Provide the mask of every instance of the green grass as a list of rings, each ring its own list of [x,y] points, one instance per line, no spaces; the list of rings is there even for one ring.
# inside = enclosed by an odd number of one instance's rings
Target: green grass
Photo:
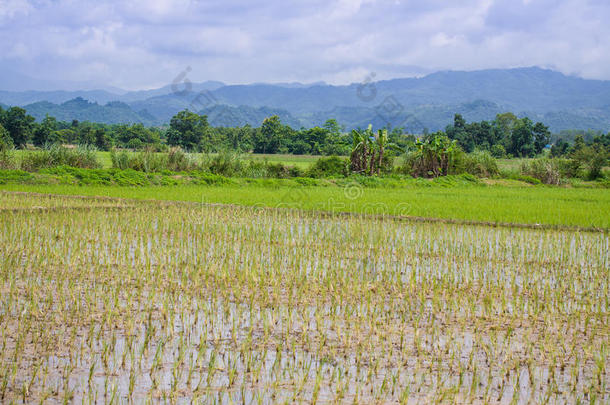
[[[275,154],[248,154],[244,156],[246,159],[259,160],[266,160],[271,163],[281,163],[288,166],[294,166],[298,167],[302,169],[306,169],[317,160],[322,156],[305,155]]]
[[[321,156],[305,155],[277,154],[243,154],[244,159],[261,160],[266,160],[271,163],[282,163],[289,166],[296,166],[303,169],[307,168]],[[103,168],[112,168],[112,163],[109,151],[98,151],[97,154],[98,159]],[[17,151],[18,159],[25,151]],[[204,154],[200,153],[196,153],[195,155],[200,158]]]
[[[112,167],[112,163],[111,159],[110,152],[102,151],[98,151],[97,154],[98,159],[102,165],[103,168],[110,168]]]
[[[534,160],[530,158],[512,158],[510,159],[497,159],[498,168],[502,171],[510,171],[519,172],[522,164],[527,161]]]
[[[289,166],[295,166],[304,169],[308,168],[311,164],[317,160],[320,156],[302,155],[276,154],[244,154],[244,159],[261,160],[266,160],[271,163],[282,163]],[[103,168],[111,168],[112,166],[110,152],[99,151],[101,152],[97,152],[99,160]],[[204,154],[196,153],[199,158]]]
[[[400,188],[364,188],[354,183],[345,187],[333,186],[298,187],[285,185],[277,181],[259,181],[252,184],[243,183],[218,186],[203,186],[191,185],[128,187],[110,186],[40,185],[7,184],[0,187],[5,190],[63,194],[68,195],[93,195],[140,199],[148,199],[265,206],[270,207],[282,206],[310,210],[398,215],[463,220],[610,228],[610,189],[557,188],[540,186],[534,187],[463,185],[448,187],[414,185]]]

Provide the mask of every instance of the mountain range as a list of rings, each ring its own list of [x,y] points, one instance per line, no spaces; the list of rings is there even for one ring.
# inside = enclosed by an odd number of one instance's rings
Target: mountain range
[[[389,124],[394,127],[403,126],[410,132],[435,131],[452,122],[454,113],[461,113],[467,121],[491,120],[499,113],[508,111],[543,122],[554,131],[565,129],[583,129],[610,130],[610,81],[584,79],[537,67],[526,68],[436,72],[420,78],[408,78],[340,85],[330,85],[323,83],[303,84],[299,83],[230,85],[214,81],[199,83],[173,83],[158,89],[127,92],[110,89],[95,90],[35,91],[0,91],[0,104],[21,106],[39,120],[48,114],[67,121],[74,119],[108,123],[130,123],[139,122],[149,125],[166,125],[172,116],[185,108],[208,115],[211,124],[219,126],[250,125],[258,127],[266,116],[277,114],[284,123],[296,128],[320,125],[330,118],[334,118],[347,129],[366,126],[371,122],[375,128]]]

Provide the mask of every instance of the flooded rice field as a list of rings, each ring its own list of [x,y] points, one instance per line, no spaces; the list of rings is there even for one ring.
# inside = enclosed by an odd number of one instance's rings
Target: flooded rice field
[[[610,399],[610,239],[608,233],[412,222],[362,216],[323,216],[293,211],[205,205],[0,193],[0,403],[143,403],[422,403],[608,403]]]

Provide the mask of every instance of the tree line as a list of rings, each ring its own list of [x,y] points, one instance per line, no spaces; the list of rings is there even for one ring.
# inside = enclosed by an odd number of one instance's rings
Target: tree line
[[[165,150],[172,146],[178,146],[186,150],[196,152],[216,152],[226,150],[271,154],[275,153],[349,156],[353,151],[354,142],[359,143],[365,148],[366,138],[354,139],[366,130],[346,132],[335,119],[329,119],[320,127],[296,129],[282,123],[277,115],[266,118],[259,127],[214,127],[209,124],[207,117],[188,110],[181,111],[172,117],[168,125],[163,127],[147,127],[141,124],[106,124],[74,121],[70,122],[59,121],[48,115],[39,123],[21,107],[11,107],[5,110],[0,107],[0,146],[22,148],[29,144],[40,147],[52,144],[72,144],[91,145],[101,150],[109,150],[116,148]],[[520,118],[509,112],[496,115],[495,120],[468,123],[460,114],[455,114],[453,123],[437,133],[455,141],[464,152],[472,152],[476,150],[488,151],[495,157],[532,157],[540,154],[551,143],[551,134],[547,126],[540,122],[534,122],[526,117]],[[610,134],[587,135],[579,137],[572,132],[567,136],[557,138],[551,148],[552,156],[565,156],[573,151],[575,143],[579,140],[589,146],[599,144],[606,148]],[[418,136],[405,133],[402,128],[395,128],[390,131],[386,130],[382,141],[392,146],[393,153],[417,149]]]

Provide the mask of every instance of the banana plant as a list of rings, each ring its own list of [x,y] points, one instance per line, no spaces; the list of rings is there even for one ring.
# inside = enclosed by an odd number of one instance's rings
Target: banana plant
[[[352,150],[350,158],[351,162],[351,168],[352,172],[365,174],[369,163],[369,156],[371,152],[371,136],[373,138],[372,125],[369,125],[367,129],[363,131],[352,130],[353,144]]]
[[[353,146],[351,156],[351,170],[356,173],[372,175],[376,174],[380,176],[383,163],[383,159],[385,152],[388,147],[393,147],[397,148],[397,146],[388,142],[388,134],[386,129],[378,130],[376,135],[372,129],[372,125],[369,125],[365,131],[352,130]]]
[[[448,174],[451,160],[458,148],[456,141],[452,141],[445,136],[435,134],[423,140],[418,139],[415,143],[417,156],[417,168],[414,170],[420,175],[435,177]]]
[[[385,149],[388,144],[388,139],[387,128],[382,130],[378,130],[378,133],[376,141],[377,143],[378,156],[377,171],[377,175],[380,175]]]

